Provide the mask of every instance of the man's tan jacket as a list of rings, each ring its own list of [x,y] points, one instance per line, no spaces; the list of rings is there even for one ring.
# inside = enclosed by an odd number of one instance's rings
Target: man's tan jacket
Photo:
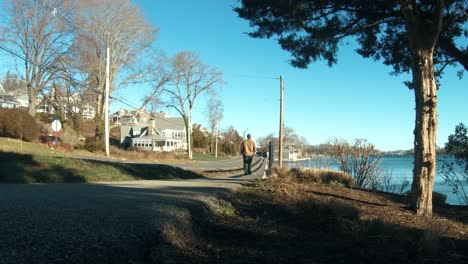
[[[256,150],[255,142],[251,139],[246,139],[248,140],[244,140],[241,145],[241,154],[245,156],[252,156],[255,154]]]

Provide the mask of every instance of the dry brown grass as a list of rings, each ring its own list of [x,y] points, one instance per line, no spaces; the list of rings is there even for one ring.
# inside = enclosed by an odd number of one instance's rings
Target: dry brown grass
[[[180,263],[339,263],[344,260],[349,263],[468,263],[468,208],[444,205],[434,207],[434,216],[429,219],[419,218],[407,207],[407,196],[345,187],[346,176],[323,170],[290,170],[274,168],[269,179],[257,183],[253,186],[241,188],[234,195],[221,200],[204,200],[209,212],[193,214],[193,224],[180,226],[176,223],[165,226],[165,240],[170,242],[172,252]]]
[[[290,169],[275,167],[270,171],[270,178],[266,184],[277,193],[280,194],[282,199],[287,199],[294,201],[304,199],[304,196],[307,195],[307,190],[311,184],[327,184],[339,187],[347,187],[351,188],[355,186],[355,182],[352,177],[342,172],[325,169],[308,169],[304,168],[298,169],[294,168]]]
[[[160,152],[144,150],[124,150],[114,146],[111,146],[110,149],[112,156],[122,159],[127,160],[153,161],[153,162],[161,160],[167,161],[176,160],[180,160],[185,159],[185,153],[169,152]]]

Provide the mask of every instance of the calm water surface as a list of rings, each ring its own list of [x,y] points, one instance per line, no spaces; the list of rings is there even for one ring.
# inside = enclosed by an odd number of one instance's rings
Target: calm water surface
[[[400,183],[405,180],[408,180],[411,185],[412,179],[413,161],[414,157],[411,155],[403,155],[399,156],[384,156],[380,163],[380,167],[386,170],[391,176],[395,183]],[[444,181],[443,177],[439,171],[437,171],[435,181],[434,190],[447,195],[447,203],[457,205],[461,204],[457,197],[452,191],[452,187]],[[329,160],[325,159],[317,160],[313,159],[312,161],[291,162],[287,162],[283,165],[290,167],[311,167],[309,166],[318,167],[326,167],[334,169],[338,169],[337,164]],[[450,160],[450,156],[439,155],[437,159],[437,166],[441,164],[440,160]],[[465,181],[464,189],[468,191],[468,185]]]

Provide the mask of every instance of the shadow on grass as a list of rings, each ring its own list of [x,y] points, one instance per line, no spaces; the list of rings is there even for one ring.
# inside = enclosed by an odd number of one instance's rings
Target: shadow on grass
[[[33,155],[27,154],[22,154],[0,151],[0,182],[9,183],[30,183],[34,182],[41,183],[51,183],[72,182],[76,183],[81,182],[87,182],[84,176],[78,174],[76,170],[57,165],[50,165],[38,162],[34,160]]]
[[[444,238],[424,231],[386,223],[381,220],[359,220],[359,209],[341,202],[327,202],[317,199],[310,199],[304,202],[281,204],[271,202],[264,193],[253,191],[238,194],[235,198],[226,200],[234,206],[237,213],[233,216],[218,216],[206,203],[197,199],[198,195],[212,195],[226,193],[227,189],[222,188],[183,186],[170,186],[162,188],[141,188],[96,184],[60,185],[18,185],[19,190],[0,186],[0,201],[19,200],[20,206],[6,207],[17,211],[2,212],[13,218],[14,228],[3,228],[2,239],[6,254],[17,252],[14,259],[21,263],[35,262],[52,263],[58,259],[65,263],[466,263],[468,259],[468,241]],[[46,218],[60,214],[63,222],[59,221],[53,225],[44,225],[28,235],[28,242],[46,241],[35,251],[22,249],[18,237],[28,225],[18,220],[29,221],[29,217],[38,217],[34,221],[47,223]],[[21,213],[30,211],[38,212],[21,219]],[[0,221],[0,227],[8,226],[9,221]],[[36,208],[42,202],[54,205]],[[27,197],[17,193],[29,193]],[[79,234],[79,239],[71,239]],[[28,203],[22,204],[22,198]]]
[[[199,237],[204,237],[209,244],[217,245],[224,259],[220,262],[234,263],[355,263],[466,263],[468,259],[468,240],[462,240],[443,237],[434,230],[422,230],[389,223],[379,219],[371,220],[359,220],[360,213],[358,209],[339,201],[327,202],[316,199],[310,199],[304,202],[289,204],[277,204],[266,202],[264,197],[249,193],[248,204],[237,201],[234,205],[242,219],[257,219],[247,225],[235,217],[228,220],[217,221],[203,221],[199,223],[203,234]],[[230,261],[241,256],[242,261]],[[210,219],[206,217],[201,219]]]
[[[92,160],[86,160],[87,163],[98,166],[103,165],[112,167],[117,169],[123,173],[131,176],[138,180],[154,180],[177,179],[191,179],[204,178],[204,176],[195,172],[188,170],[169,165],[161,164],[134,163],[122,163],[106,161]]]
[[[74,158],[52,157],[47,157],[42,161],[35,160],[34,155],[28,154],[22,154],[0,151],[0,182],[9,183],[78,183],[91,182],[99,180],[99,175],[95,176],[86,175],[90,170],[103,171],[102,173],[110,173],[111,169],[118,169],[126,180],[149,180],[172,179],[190,179],[203,178],[203,176],[194,172],[167,165],[155,164],[133,164],[91,160],[80,160],[79,166],[86,166],[88,172],[79,168],[72,168],[74,163]],[[111,179],[117,181],[124,180],[116,177]],[[68,168],[67,164],[71,165]]]

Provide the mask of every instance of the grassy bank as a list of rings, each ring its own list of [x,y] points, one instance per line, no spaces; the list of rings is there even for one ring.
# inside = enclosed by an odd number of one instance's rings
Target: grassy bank
[[[31,143],[26,143],[16,140],[4,138],[0,138],[0,182],[7,183],[46,183],[79,182],[118,181],[135,180],[178,179],[200,178],[202,176],[192,172],[172,167],[167,165],[149,164],[126,164],[94,160],[80,159],[73,158],[71,154],[66,152],[51,149],[43,145]]]
[[[468,263],[468,206],[439,205],[434,207],[434,216],[430,219],[419,218],[409,209],[407,197],[388,193],[380,193],[346,187],[351,181],[344,174],[322,171],[308,172],[277,170],[277,174],[265,181],[259,182],[254,186],[241,188],[231,196],[220,199],[209,199],[205,202],[210,210],[203,212],[192,211],[192,223],[182,223],[181,226],[168,225],[163,229],[164,247],[157,247],[158,257],[162,254],[169,263],[343,263]]]

